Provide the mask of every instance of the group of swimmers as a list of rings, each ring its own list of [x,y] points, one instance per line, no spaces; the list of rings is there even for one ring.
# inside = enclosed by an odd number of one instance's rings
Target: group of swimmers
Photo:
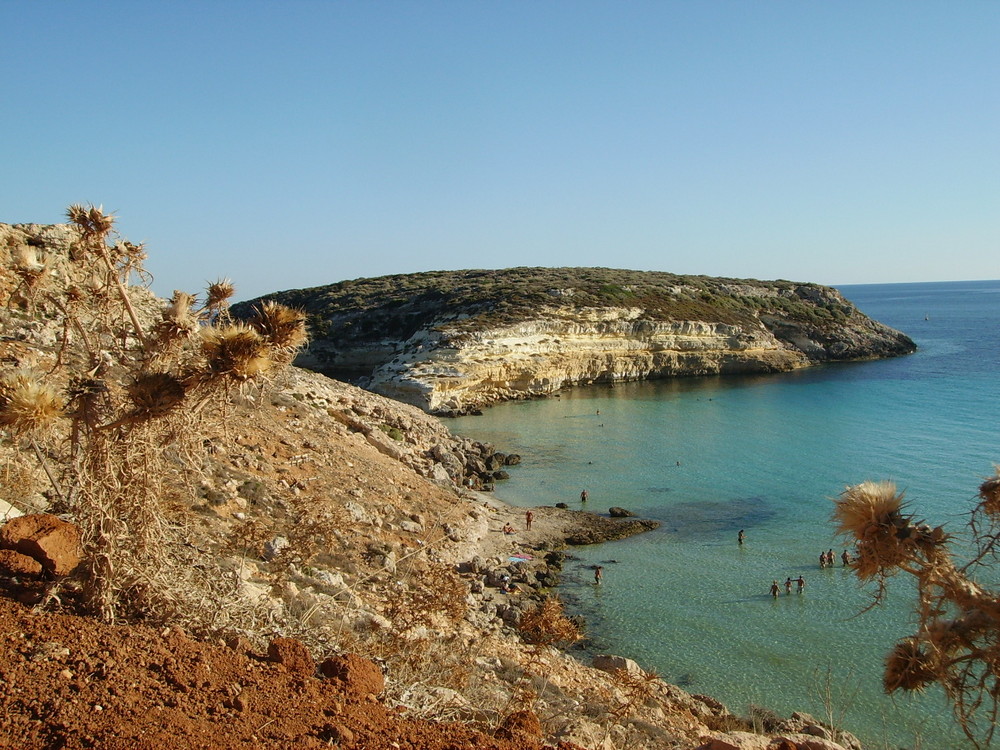
[[[797,584],[797,593],[801,594],[804,592],[805,584],[805,580],[800,574],[797,579],[786,578],[784,585],[785,593],[786,595],[790,595],[793,581]],[[780,588],[777,580],[773,580],[770,590],[770,593],[773,598],[777,598],[780,592]]]
[[[797,593],[804,593],[805,581],[801,574],[795,579],[788,577],[784,583],[785,594],[790,595],[793,582],[797,584]],[[821,553],[819,558],[820,568],[834,567],[835,563],[835,556],[832,548],[827,551]],[[773,598],[777,598],[781,590],[778,580],[773,580],[769,592]],[[852,560],[850,553],[845,548],[841,555],[842,564],[846,567],[851,564]],[[744,544],[746,537],[745,531],[740,529],[737,536],[737,540],[740,547]]]
[[[820,566],[821,568],[834,567],[835,563],[835,556],[832,548],[825,552],[821,552],[819,559]],[[845,549],[841,555],[842,564],[846,567],[851,563],[851,558],[849,552]]]

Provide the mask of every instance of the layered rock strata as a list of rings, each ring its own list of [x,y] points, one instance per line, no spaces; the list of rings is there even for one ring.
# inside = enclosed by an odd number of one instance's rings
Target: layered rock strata
[[[360,280],[311,289],[277,293],[268,297],[308,311],[313,342],[296,363],[334,376],[352,380],[372,390],[436,414],[469,413],[501,401],[549,395],[573,386],[651,379],[724,374],[781,372],[825,362],[895,356],[914,351],[915,345],[907,336],[867,317],[833,289],[813,284],[677,276],[672,274],[601,269],[510,269],[503,271],[442,272]]]

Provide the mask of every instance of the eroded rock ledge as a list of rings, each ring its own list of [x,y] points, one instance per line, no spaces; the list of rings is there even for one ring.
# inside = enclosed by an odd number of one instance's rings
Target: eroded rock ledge
[[[825,362],[898,356],[916,350],[909,337],[865,316],[836,290],[814,284],[682,276],[667,273],[585,268],[567,269],[519,268],[494,271],[434,272],[349,281],[323,287],[282,292],[267,297],[308,311],[313,342],[296,364],[358,383],[372,390],[437,414],[469,413],[501,401],[549,395],[568,387],[649,379],[720,374],[781,372]],[[235,308],[246,312],[257,300]]]

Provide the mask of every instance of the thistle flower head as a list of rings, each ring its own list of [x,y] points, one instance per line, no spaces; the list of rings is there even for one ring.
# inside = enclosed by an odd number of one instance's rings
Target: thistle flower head
[[[20,245],[14,250],[13,259],[19,273],[30,274],[40,274],[44,272],[46,268],[45,263],[39,258],[38,253],[35,247],[28,245]]]
[[[69,220],[80,228],[84,236],[88,238],[106,236],[113,228],[115,219],[113,215],[103,213],[103,206],[85,206],[78,204],[73,204],[67,210],[67,216]]]
[[[202,329],[202,352],[206,359],[210,376],[225,376],[244,381],[264,374],[270,370],[273,363],[268,352],[267,342],[258,332],[246,326],[237,324]]]
[[[232,297],[235,292],[235,287],[229,279],[220,279],[207,286],[207,294],[206,307],[209,309],[217,309],[228,304],[228,300]]]
[[[982,483],[979,488],[979,496],[982,501],[981,506],[982,510],[992,517],[996,518],[1000,518],[1000,467],[997,467],[995,475]]]
[[[903,506],[903,492],[897,492],[893,482],[865,482],[845,489],[835,501],[836,505],[833,516],[838,533],[852,536],[857,542],[857,557],[851,566],[861,581],[887,574],[915,554],[917,544],[924,540],[925,535],[916,528],[911,519],[901,514]]]
[[[194,297],[186,292],[175,290],[170,302],[164,309],[161,320],[157,324],[154,331],[157,340],[163,345],[167,345],[177,340],[190,338],[198,332],[199,326],[198,320],[191,310],[196,301]]]
[[[196,303],[196,298],[192,295],[186,292],[179,290],[175,290],[167,307],[164,312],[164,318],[177,321],[191,317],[191,309]]]
[[[834,519],[838,524],[837,533],[852,535],[859,540],[866,540],[883,529],[894,526],[903,506],[903,492],[897,493],[894,483],[888,481],[878,482],[866,481],[856,485],[847,487],[835,501]]]
[[[168,373],[162,372],[146,373],[137,376],[128,388],[128,394],[134,405],[134,415],[143,418],[151,418],[163,416],[183,401],[185,394],[185,388],[178,378]]]
[[[935,680],[931,657],[915,638],[905,638],[897,643],[886,659],[883,686],[886,693],[892,693],[900,689],[911,691],[920,691]]]
[[[264,337],[272,348],[292,355],[307,341],[304,312],[285,306],[273,301],[266,301],[255,309],[255,316],[250,320],[250,325]]]
[[[33,374],[23,371],[16,371],[0,376],[0,427],[5,427],[15,434],[26,435],[37,435],[48,430],[63,413],[63,403],[55,389],[44,383]]]

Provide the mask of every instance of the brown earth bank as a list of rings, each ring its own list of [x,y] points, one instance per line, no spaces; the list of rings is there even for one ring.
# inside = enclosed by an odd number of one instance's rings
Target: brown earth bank
[[[592,543],[646,530],[647,522],[538,507],[529,531],[524,509],[509,507],[477,489],[501,480],[499,465],[514,466],[493,447],[452,435],[440,421],[414,408],[298,368],[274,369],[188,402],[184,390],[143,390],[143,382],[180,382],[164,369],[170,350],[147,356],[156,336],[183,335],[173,344],[194,347],[173,371],[193,390],[230,370],[204,368],[205,348],[218,352],[217,306],[192,323],[184,296],[168,303],[132,286],[125,308],[116,302],[125,291],[106,267],[118,262],[124,282],[142,260],[139,246],[84,244],[73,226],[0,225],[0,519],[29,517],[1,535],[0,660],[0,745],[13,748],[150,747],[534,748],[772,750],[858,750],[856,739],[803,714],[742,719],[709,697],[691,695],[614,654],[583,664],[563,650],[578,637],[555,598],[562,549],[569,543]],[[45,431],[17,431],[48,415]],[[16,397],[42,407],[16,412]],[[84,529],[79,538],[53,517]]]
[[[444,750],[475,747],[487,750],[534,750],[552,746],[541,743],[539,721],[529,712],[513,712],[492,737],[460,723],[408,719],[376,699],[384,687],[381,669],[370,661],[351,656],[316,667],[302,644],[286,653],[277,648],[259,654],[238,638],[226,647],[197,641],[175,628],[157,630],[135,625],[113,627],[85,617],[37,612],[7,598],[0,599],[0,744],[23,750],[92,748],[154,750],[165,748],[386,748]],[[568,750],[573,746],[561,742],[558,747]],[[334,676],[321,678],[321,670]]]

